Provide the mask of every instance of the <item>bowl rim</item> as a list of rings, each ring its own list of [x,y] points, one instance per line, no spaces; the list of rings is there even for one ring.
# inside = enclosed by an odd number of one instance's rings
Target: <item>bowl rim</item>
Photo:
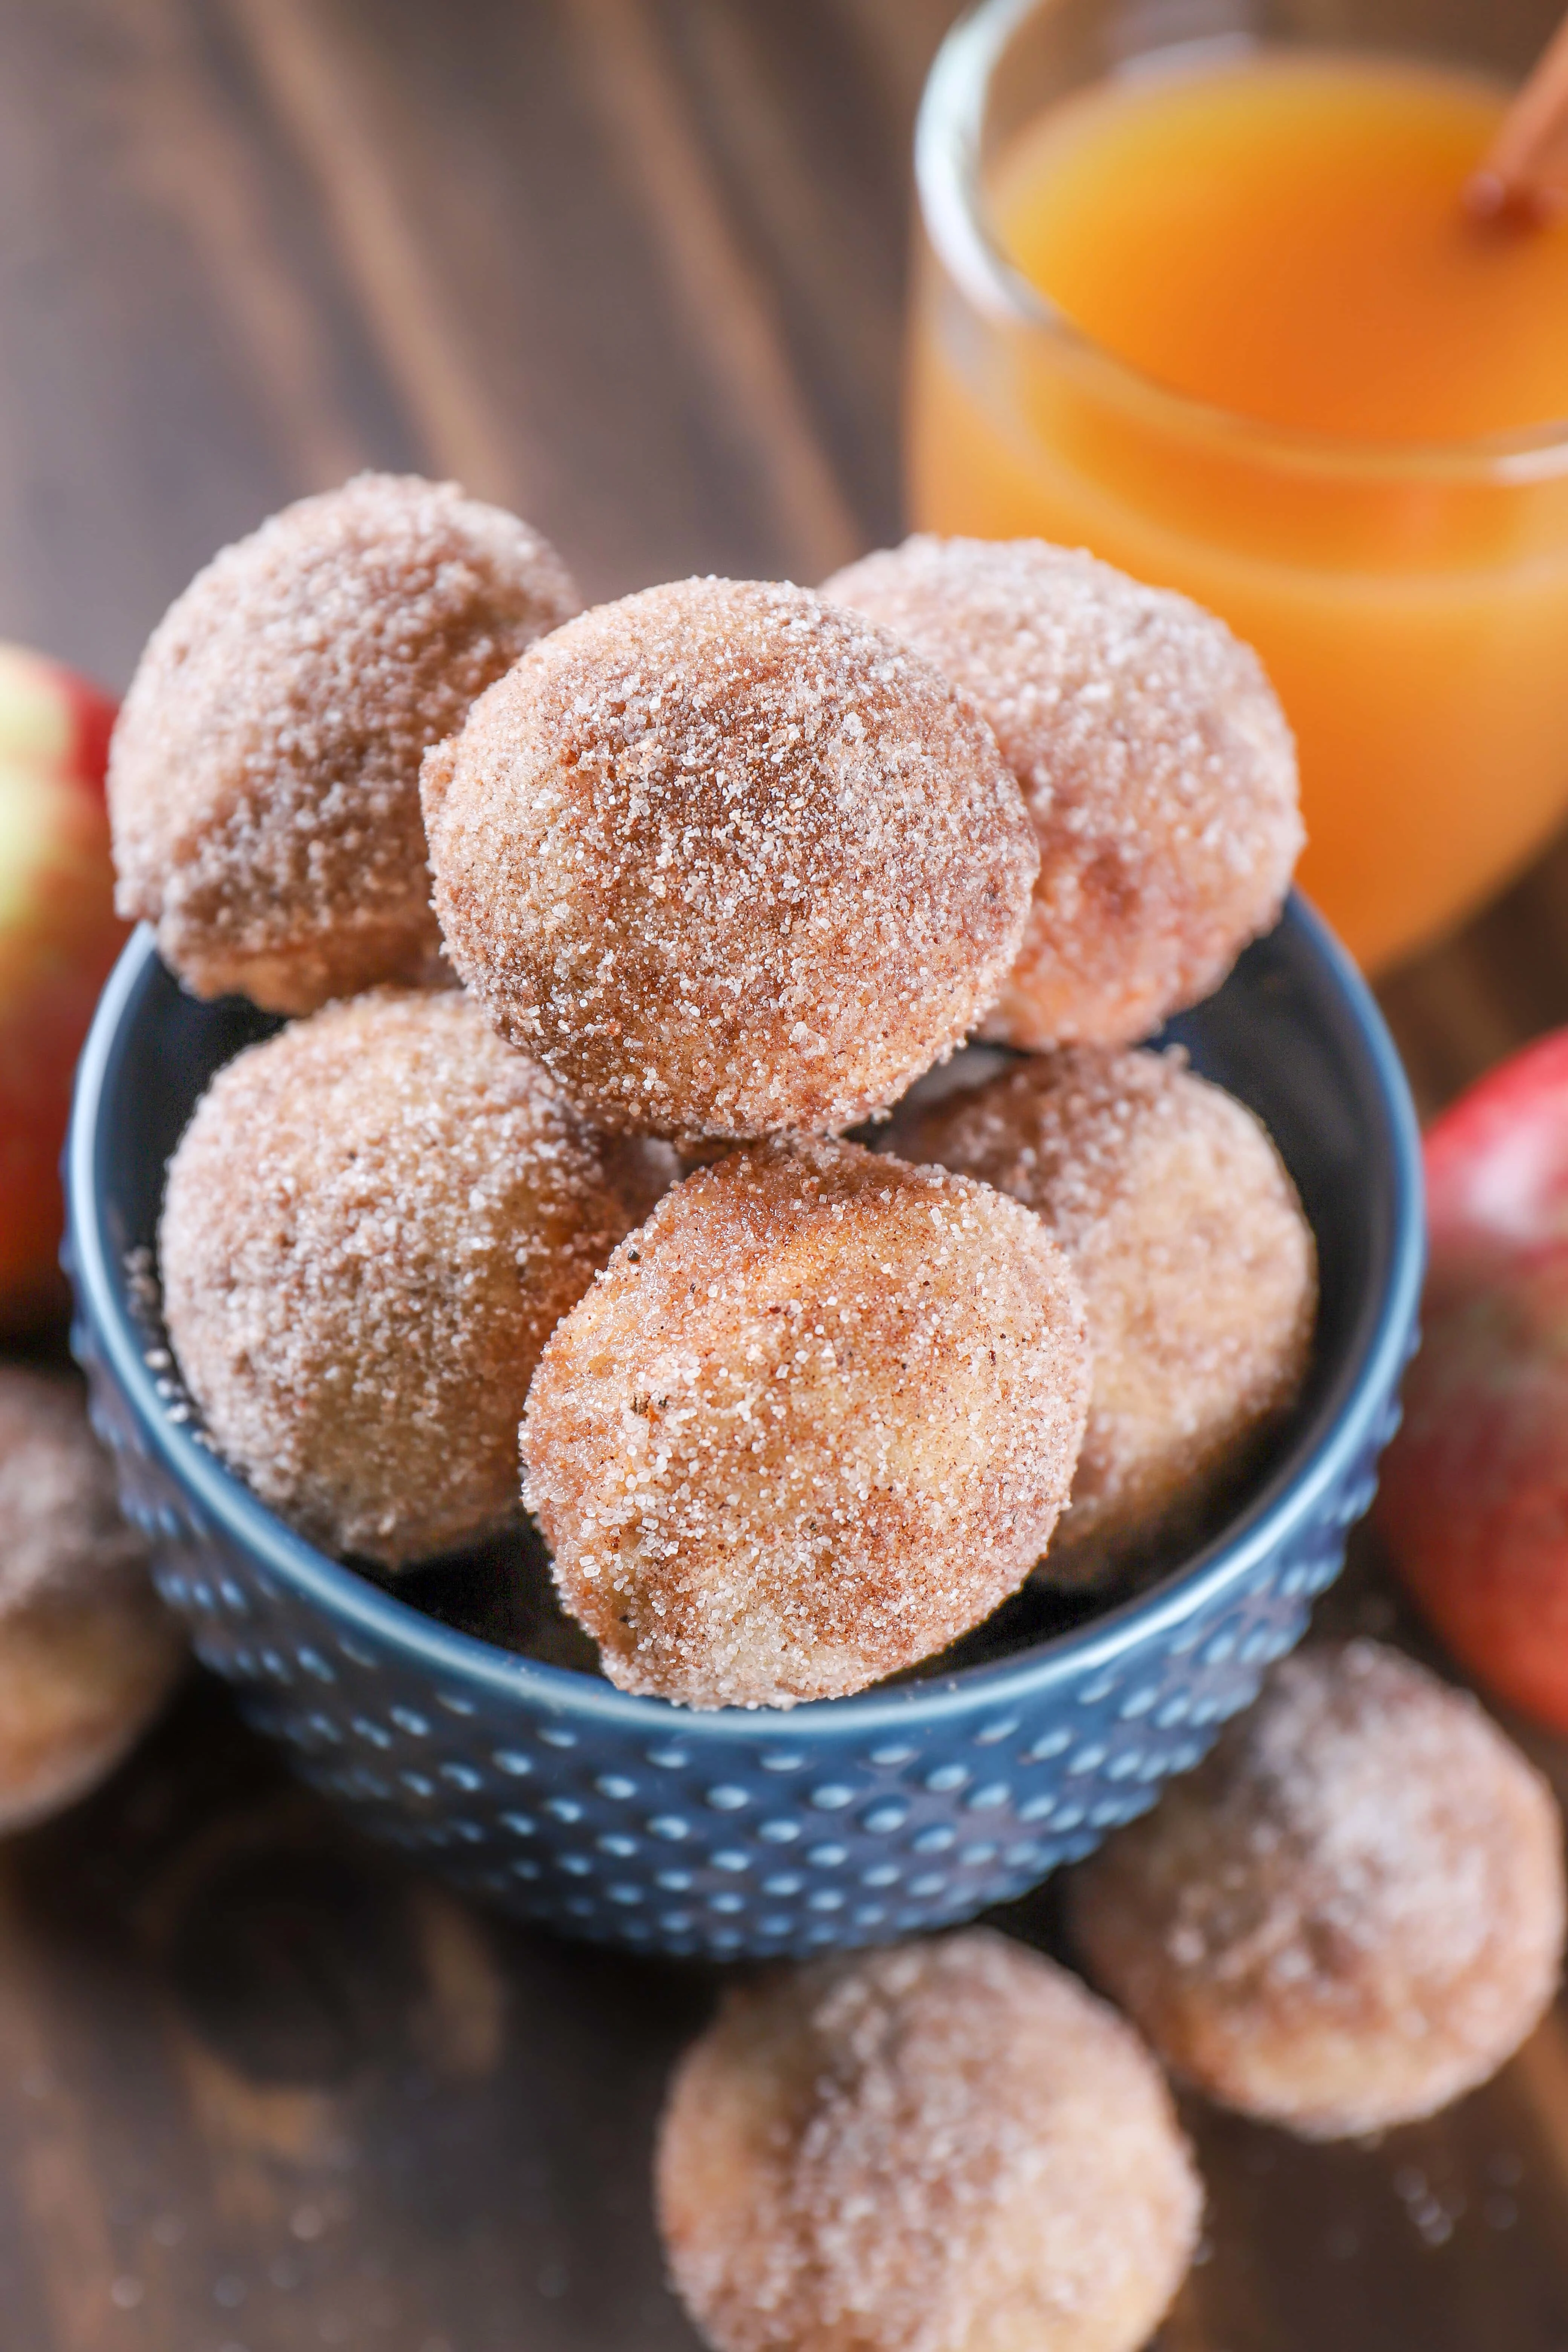
[[[110,1259],[98,1179],[106,1154],[101,1122],[106,1089],[125,1050],[129,1017],[158,957],[151,927],[137,927],[104,988],[79,1066],[66,1158],[71,1263],[79,1309],[147,1438],[177,1486],[276,1581],[297,1591],[344,1629],[372,1637],[425,1673],[453,1681],[436,1699],[458,1717],[475,1711],[463,1685],[479,1686],[488,1697],[687,1744],[811,1739],[912,1727],[911,1714],[931,1726],[1063,1687],[1116,1659],[1134,1622],[1140,1634],[1168,1638],[1250,1577],[1347,1471],[1370,1437],[1399,1379],[1414,1328],[1425,1262],[1420,1135],[1403,1066],[1366,982],[1321,919],[1293,891],[1284,919],[1299,926],[1341,1000],[1372,1073],[1386,1121],[1392,1213],[1387,1265],[1375,1318],[1292,1450],[1237,1519],[1154,1586],[1016,1654],[925,1680],[781,1708],[694,1710],[662,1698],[621,1691],[607,1680],[527,1657],[447,1625],[312,1547],[269,1510],[216,1455],[170,1417]]]

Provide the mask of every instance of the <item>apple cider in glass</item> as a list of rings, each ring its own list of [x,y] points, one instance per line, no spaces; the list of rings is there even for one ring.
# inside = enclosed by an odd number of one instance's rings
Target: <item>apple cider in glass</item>
[[[951,36],[928,88],[918,154],[924,233],[911,328],[908,464],[910,520],[920,529],[1081,544],[1141,578],[1183,590],[1220,614],[1261,653],[1298,736],[1309,843],[1300,879],[1364,962],[1384,964],[1421,944],[1481,900],[1542,845],[1568,800],[1568,219],[1522,230],[1469,219],[1461,194],[1498,126],[1510,91],[1502,57],[1410,54],[1407,10],[1336,9],[1332,47],[1312,40],[1315,10],[991,0]]]

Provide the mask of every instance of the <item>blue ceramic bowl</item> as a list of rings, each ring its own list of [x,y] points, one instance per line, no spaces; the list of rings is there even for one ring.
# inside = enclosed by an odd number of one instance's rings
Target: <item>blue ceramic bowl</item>
[[[1292,1171],[1319,1241],[1322,1309],[1309,1391],[1267,1469],[1218,1536],[1152,1589],[1081,1625],[989,1663],[792,1711],[690,1713],[453,1630],[308,1546],[260,1504],[203,1443],[146,1329],[147,1279],[166,1162],[208,1077],[267,1022],[237,999],[204,1004],[183,993],[140,931],[108,985],[80,1067],[67,1166],[78,1348],[131,1516],[152,1538],[159,1590],[190,1625],[200,1658],[236,1686],[247,1715],[371,1832],[430,1858],[471,1891],[572,1934],[670,1954],[782,1955],[874,1941],[963,1918],[1025,1890],[1152,1802],[1163,1780],[1192,1766],[1304,1628],[1311,1599],[1339,1572],[1348,1528],[1367,1507],[1414,1332],[1423,1255],[1418,1136],[1398,1060],[1369,992],[1317,918],[1293,901],[1275,934],[1253,946],[1217,996],[1172,1026],[1199,1066],[1260,1113]]]

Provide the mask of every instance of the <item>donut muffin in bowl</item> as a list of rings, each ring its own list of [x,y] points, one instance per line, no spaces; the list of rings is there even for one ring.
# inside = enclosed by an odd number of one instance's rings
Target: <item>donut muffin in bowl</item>
[[[200,1658],[234,1685],[247,1716],[370,1832],[428,1858],[481,1896],[574,1935],[673,1954],[773,1956],[869,1943],[963,1919],[1023,1891],[1152,1804],[1164,1779],[1194,1764],[1304,1628],[1312,1597],[1338,1573],[1348,1526],[1366,1509],[1414,1332],[1423,1254],[1416,1126],[1398,1061],[1369,992],[1320,921],[1296,898],[1215,995],[1165,1033],[1263,1119],[1295,1183],[1316,1239],[1321,1295],[1311,1368],[1294,1412],[1220,1525],[1150,1584],[1069,1622],[1032,1613],[1031,1587],[963,1651],[889,1685],[791,1708],[685,1708],[453,1628],[304,1541],[223,1465],[195,1420],[157,1329],[153,1251],[168,1160],[212,1075],[273,1024],[241,999],[201,1003],[182,992],[144,928],[132,940],[106,992],[80,1066],[68,1168],[78,1348],[131,1516],[150,1539],[160,1591],[190,1625]]]

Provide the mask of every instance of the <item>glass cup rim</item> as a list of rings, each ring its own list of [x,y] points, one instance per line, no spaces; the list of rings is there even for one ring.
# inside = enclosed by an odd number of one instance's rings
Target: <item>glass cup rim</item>
[[[1052,341],[1065,362],[1100,397],[1173,437],[1224,446],[1277,471],[1378,482],[1512,485],[1568,475],[1568,420],[1451,441],[1392,443],[1280,426],[1175,392],[1098,344],[1026,278],[997,240],[987,215],[981,166],[981,138],[987,91],[1001,55],[1027,19],[1058,4],[1058,0],[973,0],[944,37],[929,71],[915,123],[914,175],[921,224],[938,260],[974,310],[997,325],[1031,331]],[[1171,46],[1164,55],[1238,54],[1248,38],[1243,33]]]

